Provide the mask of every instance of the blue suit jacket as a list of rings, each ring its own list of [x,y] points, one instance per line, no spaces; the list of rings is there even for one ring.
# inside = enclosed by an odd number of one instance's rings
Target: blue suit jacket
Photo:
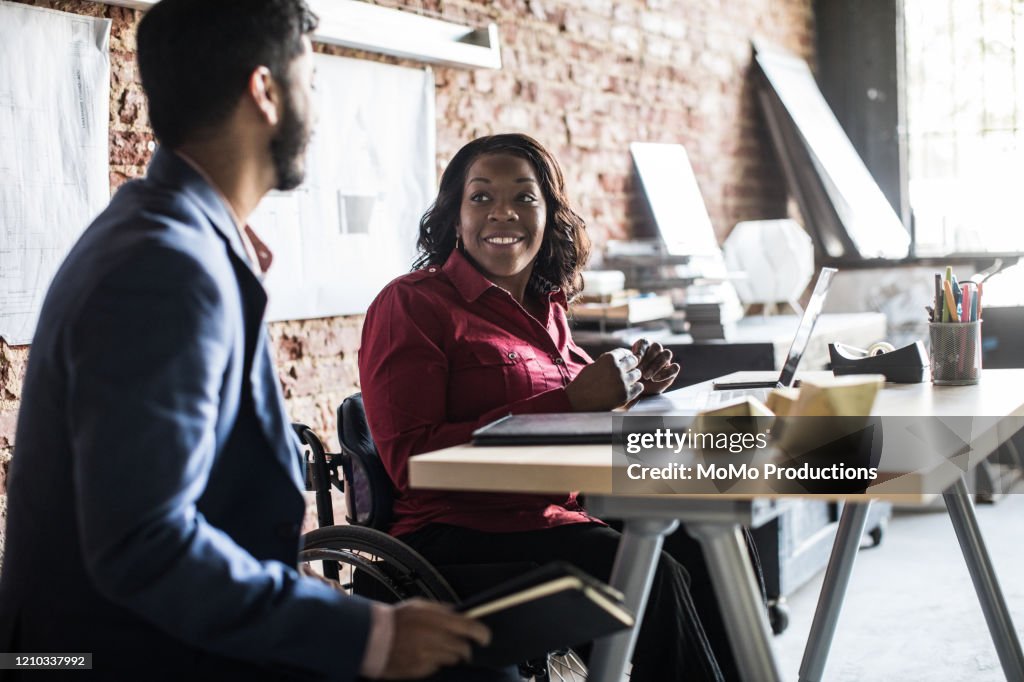
[[[300,455],[285,414],[263,324],[266,294],[250,268],[228,210],[210,185],[177,155],[157,150],[146,178],[126,185],[82,236],[55,277],[45,301],[30,354],[9,481],[6,550],[0,582],[0,650],[12,652],[93,652],[95,669],[140,680],[159,670],[184,678],[191,670],[242,670],[250,666],[347,679],[358,673],[369,629],[369,603],[339,593],[295,571],[303,508]]]

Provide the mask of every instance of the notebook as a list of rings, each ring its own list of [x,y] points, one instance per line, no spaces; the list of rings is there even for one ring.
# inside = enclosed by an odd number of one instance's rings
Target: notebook
[[[606,444],[612,442],[613,430],[613,415],[609,412],[558,413],[507,415],[472,432],[473,445],[529,445],[552,444]]]
[[[771,389],[793,386],[796,372],[805,351],[837,270],[835,268],[823,267],[820,272],[814,289],[801,318],[779,377],[774,381],[716,381],[713,385],[714,391],[727,391],[727,393],[714,396],[713,403],[721,403],[748,396],[756,397],[763,401]]]
[[[487,647],[474,646],[473,663],[488,666],[504,666],[544,656],[549,652],[584,643],[632,626],[635,621],[633,613],[623,605],[621,593],[565,562],[553,562],[464,601],[456,609],[463,614],[478,619],[491,629],[492,638]]]

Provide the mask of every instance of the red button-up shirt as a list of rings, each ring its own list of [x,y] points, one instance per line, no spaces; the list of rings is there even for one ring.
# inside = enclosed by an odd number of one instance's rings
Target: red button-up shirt
[[[593,520],[578,505],[575,495],[471,493],[409,489],[408,460],[413,455],[468,442],[474,430],[506,414],[564,412],[572,411],[564,388],[592,359],[572,341],[566,317],[566,298],[559,290],[549,293],[545,319],[535,319],[508,293],[483,276],[456,250],[442,268],[429,267],[391,281],[372,303],[366,315],[359,358],[362,394],[372,435],[397,491],[391,533],[398,536],[432,523],[444,523],[489,532],[524,531]]]

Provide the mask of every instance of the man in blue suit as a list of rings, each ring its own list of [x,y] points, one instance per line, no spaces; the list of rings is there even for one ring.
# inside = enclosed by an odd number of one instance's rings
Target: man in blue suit
[[[160,144],[145,179],[126,184],[75,245],[52,283],[39,320],[26,376],[9,487],[9,517],[0,592],[0,651],[30,653],[89,653],[105,679],[189,678],[214,674],[253,679],[288,676],[413,678],[469,657],[470,642],[488,637],[485,627],[436,604],[413,601],[392,608],[347,596],[295,570],[303,508],[301,458],[286,415],[262,320],[267,298],[260,281],[271,255],[244,222],[266,192],[300,184],[311,123],[312,54],[308,36],[317,22],[302,0],[163,0],[148,13],[138,28],[138,58],[152,126]]]

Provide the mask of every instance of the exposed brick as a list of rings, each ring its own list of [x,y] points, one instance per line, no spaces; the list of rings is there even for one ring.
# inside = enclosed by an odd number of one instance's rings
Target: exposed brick
[[[638,21],[638,6],[634,3],[615,3],[613,10],[613,18],[616,23],[621,24],[636,24]]]
[[[283,390],[286,397],[291,398],[296,398],[304,396],[317,396],[335,389],[340,386],[354,386],[357,381],[357,371],[354,362],[348,361],[335,360],[322,362],[310,361],[291,363],[285,367],[281,377]]]
[[[111,78],[111,90],[121,90],[138,81],[136,65],[131,52],[111,49],[110,54]]]
[[[8,448],[0,447],[0,496],[6,496],[7,490],[7,480],[9,468],[13,453],[13,448]],[[0,517],[0,543],[2,543],[3,519]]]
[[[15,441],[15,435],[18,413],[17,409],[10,408],[0,411],[0,449],[6,449],[13,448]]]
[[[642,41],[642,34],[636,27],[625,25],[616,25],[611,30],[611,40],[619,46],[630,52],[639,52]]]
[[[129,131],[117,132],[112,130],[110,134],[110,161],[111,165],[131,167],[144,167],[148,162],[155,148],[155,143],[152,133],[148,131]]]
[[[4,540],[7,515],[7,504],[6,487],[0,490],[0,570],[2,570],[2,558],[4,554]]]
[[[4,407],[6,402],[19,400],[27,366],[29,351],[28,345],[12,347],[0,340],[0,410]]]
[[[130,126],[138,124],[148,124],[146,101],[144,96],[140,87],[136,86],[131,86],[124,91],[118,100],[117,114],[121,122],[126,125]]]
[[[606,19],[612,15],[613,4],[612,0],[583,0],[583,7],[589,11]]]
[[[654,235],[651,217],[633,171],[627,145],[633,141],[679,142],[686,146],[716,233],[724,236],[738,220],[797,215],[795,204],[788,200],[750,80],[750,35],[756,35],[814,61],[812,4],[806,0],[740,0],[732,3],[692,0],[396,0],[399,5],[477,26],[494,20],[501,31],[503,68],[499,71],[471,70],[435,66],[438,173],[461,146],[478,135],[515,130],[529,133],[550,147],[564,168],[568,194],[587,222],[596,246],[611,238]],[[335,448],[334,413],[339,401],[359,388],[356,366],[362,315],[270,324],[272,344],[291,416],[307,422]],[[153,142],[133,54],[139,11],[83,0],[14,0],[38,6],[111,19],[110,181],[112,190],[145,172]],[[9,416],[18,409],[28,350],[0,345],[0,416],[0,437],[14,438]],[[318,44],[317,52],[417,67],[418,62]],[[0,441],[0,457],[12,451]]]

